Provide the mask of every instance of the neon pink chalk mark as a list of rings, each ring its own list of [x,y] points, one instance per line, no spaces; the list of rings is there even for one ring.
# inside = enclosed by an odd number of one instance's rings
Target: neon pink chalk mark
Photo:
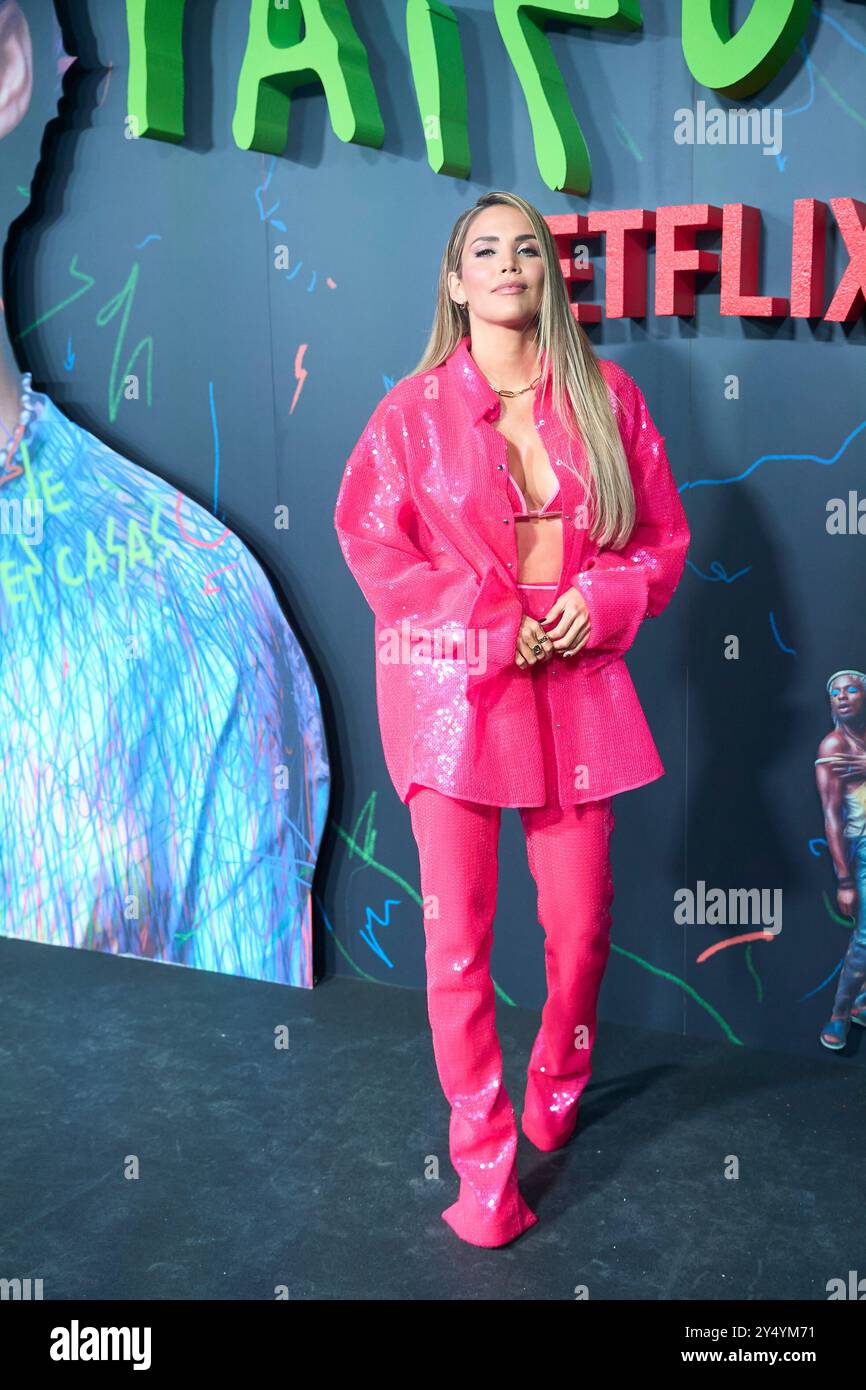
[[[0,486],[1,486],[19,476],[24,472],[23,468],[13,462],[10,466],[9,470],[0,477]]]
[[[215,585],[211,585],[210,581],[213,576],[236,567],[236,561],[231,564],[224,566],[209,573],[205,578],[204,593],[211,594],[221,592],[220,586]]]
[[[175,515],[178,527],[184,539],[198,548],[214,549],[219,547],[230,533],[230,528],[225,527],[221,536],[216,541],[205,541],[197,539],[188,534],[184,527],[182,517],[182,506],[185,494],[178,490],[175,508]]]
[[[770,941],[774,940],[776,934],[766,931],[747,933],[720,941],[709,947],[696,958],[696,963],[701,963],[719,951],[733,945],[759,940]]]
[[[295,375],[298,385],[289,410],[289,414],[293,413],[294,407],[298,400],[305,381],[308,375],[302,364],[304,355],[307,349],[307,344],[300,345],[296,354],[294,367]]]

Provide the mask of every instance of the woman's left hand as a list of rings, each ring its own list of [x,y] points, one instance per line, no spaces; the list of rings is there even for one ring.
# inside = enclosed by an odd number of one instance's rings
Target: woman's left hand
[[[575,587],[569,587],[554,603],[547,614],[542,620],[555,652],[564,657],[570,657],[580,651],[588,639],[591,631],[591,622],[589,609],[582,594]],[[552,628],[546,625],[558,618],[559,622]]]

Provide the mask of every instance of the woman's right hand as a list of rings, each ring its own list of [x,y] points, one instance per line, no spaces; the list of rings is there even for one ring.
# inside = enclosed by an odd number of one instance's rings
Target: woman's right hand
[[[515,664],[519,667],[533,666],[550,660],[554,650],[544,628],[537,619],[524,615],[519,629],[515,659]],[[541,647],[541,651],[537,656],[533,649],[536,645]]]
[[[857,888],[853,887],[837,887],[837,903],[841,914],[845,916],[855,917],[857,909]]]

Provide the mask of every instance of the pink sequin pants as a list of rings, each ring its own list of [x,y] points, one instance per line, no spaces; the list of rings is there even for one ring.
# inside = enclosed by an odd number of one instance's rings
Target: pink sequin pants
[[[458,1200],[441,1215],[459,1237],[477,1246],[499,1246],[512,1240],[538,1221],[519,1190],[516,1165],[517,1131],[513,1108],[503,1083],[502,1054],[495,1023],[495,993],[489,970],[497,892],[501,808],[449,797],[431,788],[420,787],[409,800],[413,833],[418,845],[426,943],[427,1003],[438,1075],[450,1107],[450,1155],[460,1180]],[[614,895],[610,866],[610,838],[615,824],[611,798],[561,808],[550,797],[544,807],[520,808],[530,870],[537,887],[538,920],[544,931],[547,998],[529,1062],[522,1120],[523,1133],[541,1150],[553,1150],[566,1142],[576,1126],[579,1099],[590,1077],[600,987],[610,952],[611,909]],[[553,734],[541,684],[537,688],[546,771],[552,772]],[[546,611],[551,597],[540,589],[530,597]]]

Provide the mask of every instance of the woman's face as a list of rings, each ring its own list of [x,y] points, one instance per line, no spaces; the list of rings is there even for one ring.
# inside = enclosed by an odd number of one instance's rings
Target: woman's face
[[[470,317],[492,324],[502,324],[516,327],[531,322],[540,307],[544,281],[544,266],[538,242],[524,213],[509,205],[500,204],[482,210],[469,224],[463,251],[460,274],[449,274],[449,288],[452,298],[467,303]],[[516,281],[522,287],[518,290],[506,291],[503,287]]]

